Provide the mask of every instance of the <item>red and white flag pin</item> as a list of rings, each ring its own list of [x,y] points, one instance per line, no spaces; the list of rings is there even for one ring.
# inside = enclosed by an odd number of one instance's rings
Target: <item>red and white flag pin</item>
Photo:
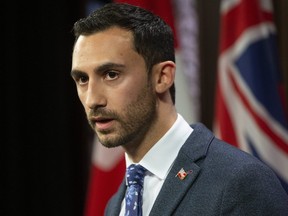
[[[177,173],[175,177],[177,177],[181,180],[183,180],[188,174],[192,173],[192,170],[187,171],[187,173],[182,167],[178,173]]]

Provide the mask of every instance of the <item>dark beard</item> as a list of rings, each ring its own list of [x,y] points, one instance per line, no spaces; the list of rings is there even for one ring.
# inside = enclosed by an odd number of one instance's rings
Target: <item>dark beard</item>
[[[147,86],[149,87],[144,88],[135,101],[131,102],[123,111],[124,115],[122,115],[116,112],[102,107],[94,110],[89,113],[89,116],[93,116],[98,115],[107,117],[112,118],[116,121],[121,125],[121,129],[118,129],[117,136],[109,139],[101,138],[101,135],[109,134],[111,131],[101,132],[96,132],[99,140],[103,145],[109,148],[126,145],[132,143],[136,145],[141,142],[147,133],[149,129],[153,123],[156,119],[156,95],[152,91],[151,86]],[[91,122],[88,123],[94,128],[94,124]]]

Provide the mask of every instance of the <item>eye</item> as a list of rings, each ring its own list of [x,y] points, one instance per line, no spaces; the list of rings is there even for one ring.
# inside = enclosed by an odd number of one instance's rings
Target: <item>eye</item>
[[[79,77],[79,80],[78,81],[80,85],[82,85],[88,82],[88,77],[84,76]]]
[[[75,76],[74,78],[75,82],[79,85],[85,85],[88,81],[88,77],[86,76],[82,76],[78,75],[80,76]]]
[[[119,77],[119,73],[114,71],[108,71],[107,73],[106,71],[105,78],[107,80],[111,80],[109,81],[117,79]]]

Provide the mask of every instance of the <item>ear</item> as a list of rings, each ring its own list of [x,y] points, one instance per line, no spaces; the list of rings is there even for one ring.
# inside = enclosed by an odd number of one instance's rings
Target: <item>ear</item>
[[[176,66],[174,62],[172,61],[166,61],[164,62],[158,63],[158,64],[154,66],[154,73],[155,91],[160,94],[163,93],[169,89],[172,85],[174,83],[175,77]]]

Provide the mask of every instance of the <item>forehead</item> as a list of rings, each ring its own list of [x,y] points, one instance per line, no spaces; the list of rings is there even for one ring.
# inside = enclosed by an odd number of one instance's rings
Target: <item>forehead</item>
[[[90,57],[99,59],[104,58],[109,58],[122,57],[126,55],[137,54],[134,48],[133,41],[133,35],[130,31],[117,27],[111,27],[109,29],[89,35],[88,36],[84,35],[79,36],[79,37],[75,44],[73,52],[73,61],[82,61],[86,60]]]
[[[87,36],[85,35],[80,35],[74,46],[74,52],[78,52],[82,50],[84,48],[89,50],[89,48],[93,50],[109,48],[109,47],[114,48],[112,47],[118,48],[118,47],[130,49],[133,49],[134,45],[133,44],[133,37],[132,32],[129,31],[118,27],[111,27],[109,29],[92,34]]]

